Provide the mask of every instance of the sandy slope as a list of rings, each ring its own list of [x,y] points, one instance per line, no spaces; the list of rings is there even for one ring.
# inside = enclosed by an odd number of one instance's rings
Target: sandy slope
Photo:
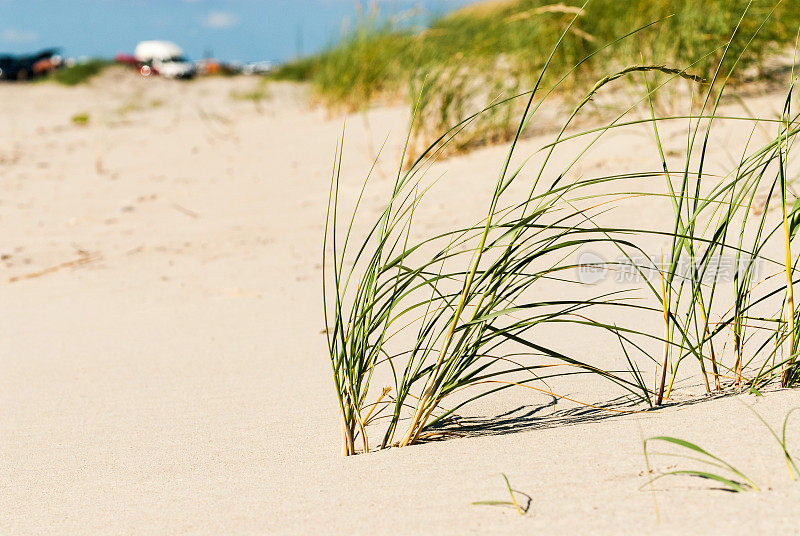
[[[343,120],[308,108],[301,89],[276,85],[260,106],[230,96],[253,89],[252,79],[215,79],[186,84],[142,80],[113,71],[86,88],[0,85],[0,292],[3,314],[0,333],[0,534],[608,534],[800,534],[800,485],[791,483],[776,445],[740,399],[776,425],[799,400],[796,392],[772,392],[763,397],[730,397],[637,415],[581,412],[532,392],[510,391],[463,412],[470,416],[491,417],[510,411],[514,419],[481,435],[344,459],[339,457],[339,431],[322,329],[320,286],[321,237],[331,163]],[[736,464],[769,489],[760,493],[731,495],[694,480],[660,480],[654,492],[638,490],[646,482],[640,438],[665,433],[697,442]],[[449,172],[431,197],[436,217],[422,221],[425,233],[479,215],[506,148],[494,147],[441,163],[431,173]],[[383,108],[349,118],[343,175],[346,195],[353,194],[388,132],[378,182],[391,175],[406,127],[404,109]],[[653,163],[652,138],[638,133],[611,136],[583,160],[581,172],[632,169]],[[473,501],[507,498],[499,472],[532,499],[526,517],[503,508],[471,505]],[[563,385],[568,394],[590,402],[608,401],[615,392],[593,380]],[[617,348],[577,339],[570,344],[606,363],[619,359]],[[667,207],[642,205],[630,216],[653,222],[668,214]],[[781,95],[747,101],[765,115],[781,108]],[[365,219],[379,209],[381,198],[369,195]],[[543,140],[524,141],[519,154],[529,156]],[[89,126],[73,125],[71,116],[90,113]],[[790,445],[800,442],[800,424],[790,430]],[[686,396],[697,391],[696,379],[684,383]],[[713,156],[721,166],[730,158],[722,150]],[[685,142],[676,126],[673,141],[678,148]],[[727,138],[747,136],[731,126]],[[655,461],[657,471],[672,462]]]

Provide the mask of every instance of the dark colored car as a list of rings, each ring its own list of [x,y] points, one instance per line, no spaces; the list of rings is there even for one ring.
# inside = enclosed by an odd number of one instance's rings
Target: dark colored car
[[[5,80],[16,80],[21,66],[21,64],[18,58],[13,56],[4,55],[0,57],[0,79]]]
[[[46,49],[32,55],[23,55],[19,56],[7,55],[0,56],[0,79],[9,80],[25,80],[52,71],[58,64],[54,59],[58,53],[58,49]]]

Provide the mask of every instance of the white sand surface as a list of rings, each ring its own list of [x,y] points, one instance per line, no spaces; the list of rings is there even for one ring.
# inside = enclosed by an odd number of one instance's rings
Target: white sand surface
[[[495,423],[475,435],[341,459],[338,418],[322,327],[321,246],[332,160],[344,119],[308,106],[304,88],[271,85],[269,98],[258,104],[231,96],[253,90],[256,80],[216,78],[186,84],[140,79],[127,72],[110,71],[87,86],[66,88],[48,84],[0,86],[0,464],[0,534],[610,534],[800,534],[800,483],[792,483],[777,444],[742,402],[750,404],[775,427],[800,400],[796,391],[769,391],[762,397],[730,396],[638,414],[582,411],[529,390],[510,390],[464,409],[461,414]],[[430,174],[448,172],[428,197],[437,216],[422,220],[421,233],[479,217],[508,147],[497,146],[440,162]],[[664,434],[691,440],[736,465],[764,487],[762,492],[731,494],[699,479],[663,478],[648,488],[641,438]],[[343,173],[343,196],[352,198],[385,136],[389,135],[375,181],[388,186],[407,127],[407,109],[387,106],[348,118]],[[659,162],[646,131],[611,135],[581,161],[580,173],[620,172]],[[620,393],[594,378],[561,383],[562,393],[590,403],[604,403]],[[500,472],[531,501],[525,517],[507,508],[471,504],[508,498]],[[570,346],[607,364],[620,361],[619,347],[574,339]],[[651,223],[669,215],[668,206],[641,202],[633,213],[619,216]],[[749,99],[751,107],[767,115],[781,110],[782,94]],[[370,194],[357,227],[361,230],[380,208],[383,197]],[[526,158],[552,136],[522,141],[518,155]],[[709,165],[731,163],[724,143],[714,146]],[[800,421],[789,427],[789,445],[800,455]],[[678,386],[687,400],[699,392],[696,376]],[[725,139],[745,139],[750,131],[726,123]],[[679,148],[685,144],[685,125],[673,127],[671,143]],[[88,126],[72,124],[73,115],[89,113]],[[661,459],[652,462],[659,472],[674,462]]]

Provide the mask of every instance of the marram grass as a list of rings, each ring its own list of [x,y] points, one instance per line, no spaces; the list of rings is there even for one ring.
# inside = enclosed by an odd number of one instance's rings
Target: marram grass
[[[765,56],[793,43],[800,14],[792,2],[767,0],[594,0],[584,6],[582,0],[514,0],[497,4],[483,2],[426,22],[407,14],[390,17],[378,12],[378,4],[335,44],[321,54],[286,64],[273,73],[275,78],[311,80],[321,97],[333,103],[359,106],[383,94],[405,90],[411,80],[427,76],[452,76],[456,73],[447,66],[458,66],[476,75],[493,65],[495,76],[488,77],[490,87],[505,75],[528,87],[532,86],[550,53],[552,43],[561,38],[562,44],[553,57],[545,81],[553,83],[560,74],[580,62],[582,68],[567,82],[570,88],[598,78],[621,65],[662,62],[684,65],[696,63],[695,71],[705,78],[711,77],[725,56],[721,50],[708,54],[713,45],[727,41],[745,9],[750,15],[743,23],[743,32],[735,37],[733,46],[738,49],[751,40],[741,60],[744,67],[757,66]],[[583,60],[606,43],[631,30],[661,19],[664,23],[649,27],[634,38],[605,53]],[[774,10],[771,22],[751,39],[758,24]],[[409,25],[409,17],[423,27]],[[567,24],[571,30],[561,36]],[[441,86],[445,90],[452,79]]]
[[[532,88],[547,61],[544,83],[552,87],[565,71],[575,71],[557,87],[562,96],[586,90],[605,74],[629,65],[661,64],[693,66],[693,73],[709,80],[721,66],[737,83],[765,74],[763,59],[792,45],[800,18],[800,11],[792,0],[595,0],[583,6],[583,0],[510,0],[506,2],[479,2],[453,13],[433,19],[414,13],[380,14],[379,2],[339,40],[323,53],[283,65],[270,76],[310,81],[317,98],[330,107],[360,109],[378,101],[403,99],[418,107],[408,154],[413,159],[447,129],[465,117],[486,108],[445,147],[448,153],[466,152],[477,146],[513,140],[524,103],[492,108],[490,104]],[[742,27],[731,42],[734,55],[717,46],[727,41],[737,23]],[[640,29],[634,36],[608,48],[604,46],[634,29]],[[562,44],[550,58],[551,44],[560,39]],[[660,92],[660,102],[670,102],[670,93]],[[756,32],[760,22],[768,18],[770,23]],[[740,22],[741,14],[747,10],[748,17]]]
[[[796,311],[791,290],[798,260],[790,245],[800,223],[800,208],[787,209],[790,154],[800,123],[792,108],[794,74],[780,119],[723,116],[718,110],[722,95],[748,48],[771,23],[769,11],[754,23],[745,9],[723,43],[711,51],[720,54],[708,78],[692,73],[702,58],[679,69],[651,63],[632,65],[603,77],[578,99],[557,136],[540,150],[545,158],[532,170],[511,166],[522,132],[572,70],[547,87],[548,70],[584,11],[574,10],[527,92],[496,102],[450,127],[405,167],[410,136],[383,210],[364,232],[360,226],[360,205],[371,183],[369,173],[350,209],[344,212],[340,178],[343,144],[336,149],[323,248],[323,288],[328,349],[338,401],[343,455],[417,443],[443,433],[439,426],[470,402],[508,388],[522,387],[563,399],[547,382],[573,374],[607,381],[644,407],[669,401],[686,359],[698,362],[705,391],[762,386],[775,381],[788,388],[798,382]],[[522,110],[481,221],[422,238],[414,223],[430,185],[425,172],[461,132],[482,115],[520,101]],[[652,126],[660,167],[649,171],[584,177],[573,172],[584,154],[608,132],[638,124]],[[641,272],[634,258],[645,254],[655,238],[668,244],[655,283],[643,276],[641,288],[603,292],[575,278],[574,252],[586,246],[616,251]],[[571,122],[595,96],[613,86],[621,78],[640,83],[644,95],[606,126],[567,134]],[[772,130],[775,134],[759,146],[751,136],[741,155],[723,174],[707,172],[712,128],[723,120]],[[621,202],[642,197],[665,199],[672,206],[673,220],[665,229],[611,225],[604,219],[609,199]],[[610,370],[540,334],[547,326],[567,328],[587,337],[610,337],[620,345],[628,369]],[[692,110],[685,116],[658,116],[653,105],[654,95],[681,77],[696,87]],[[659,133],[665,124],[676,120],[687,123],[686,157],[679,167],[666,157]],[[744,267],[732,281],[707,280],[719,255],[733,256]],[[663,319],[648,328],[605,320],[622,311]],[[554,151],[568,142],[584,144],[572,160],[556,161]],[[770,259],[765,251],[783,235],[786,259]],[[640,371],[655,366],[657,380],[651,385]],[[637,36],[635,30],[608,43],[615,46]],[[759,216],[753,216],[757,198],[767,190]],[[771,274],[758,275],[754,259],[760,259]],[[777,202],[783,208],[780,222],[770,217]],[[631,119],[627,114],[643,107],[648,116]],[[543,282],[558,286],[557,293],[541,292]],[[657,357],[648,350],[654,343],[664,351]],[[680,269],[684,257],[691,259],[689,271]],[[786,273],[784,285],[773,275]]]

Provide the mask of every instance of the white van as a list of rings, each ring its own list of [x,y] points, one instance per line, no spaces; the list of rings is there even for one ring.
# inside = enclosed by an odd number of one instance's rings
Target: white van
[[[136,47],[134,53],[135,59],[145,65],[150,67],[162,76],[169,78],[192,78],[196,73],[196,69],[193,63],[187,61],[183,54],[183,50],[174,43],[166,41],[142,41]]]

